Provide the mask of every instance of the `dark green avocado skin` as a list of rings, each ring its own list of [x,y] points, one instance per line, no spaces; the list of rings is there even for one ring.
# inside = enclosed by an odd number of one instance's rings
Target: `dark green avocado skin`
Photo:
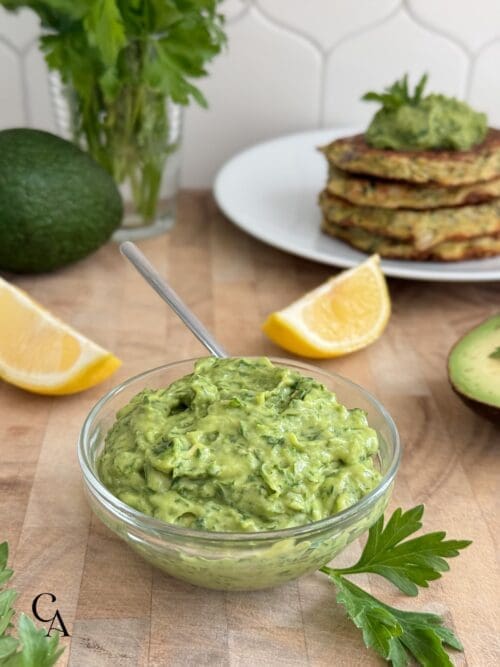
[[[450,380],[451,387],[455,393],[467,407],[480,416],[490,421],[494,424],[500,427],[500,409],[494,406],[483,403],[466,396],[457,389]]]
[[[76,261],[90,254],[106,242],[120,223],[123,211],[122,200],[112,177],[86,153],[73,144],[47,132],[23,128],[0,131],[0,269],[20,273],[35,273],[51,271]]]

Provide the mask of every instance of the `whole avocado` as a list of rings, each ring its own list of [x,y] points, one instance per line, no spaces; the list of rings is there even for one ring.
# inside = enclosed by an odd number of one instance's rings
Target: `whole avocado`
[[[21,273],[35,273],[51,271],[85,257],[105,243],[120,223],[123,210],[122,200],[112,177],[87,154],[73,144],[48,132],[23,127],[0,131],[0,269]]]

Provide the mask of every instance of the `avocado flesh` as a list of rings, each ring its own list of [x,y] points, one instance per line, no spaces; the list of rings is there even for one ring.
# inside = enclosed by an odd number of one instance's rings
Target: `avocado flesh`
[[[500,359],[498,354],[492,356],[500,347],[500,313],[488,319],[470,331],[458,341],[451,351],[448,362],[448,369],[450,381],[457,392],[467,398],[492,407],[500,411]]]

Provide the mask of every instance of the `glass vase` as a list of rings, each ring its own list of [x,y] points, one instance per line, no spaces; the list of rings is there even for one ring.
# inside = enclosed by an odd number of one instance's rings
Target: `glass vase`
[[[121,226],[112,237],[114,241],[137,240],[156,235],[166,231],[172,227],[176,218],[176,205],[180,176],[180,154],[182,131],[183,107],[167,99],[152,97],[150,101],[151,112],[148,116],[149,122],[134,128],[133,132],[108,133],[98,145],[91,145],[85,130],[85,121],[81,115],[76,94],[72,87],[63,83],[58,72],[52,70],[49,74],[49,83],[57,131],[64,138],[74,142],[89,153],[112,174],[123,198],[124,214]],[[143,104],[143,109],[148,107],[148,99]],[[128,102],[125,98],[123,104],[124,111]]]

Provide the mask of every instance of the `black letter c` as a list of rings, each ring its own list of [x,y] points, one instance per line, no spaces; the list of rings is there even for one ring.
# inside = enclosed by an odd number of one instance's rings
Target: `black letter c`
[[[32,610],[33,614],[39,621],[46,622],[52,621],[53,617],[46,619],[41,618],[38,613],[37,606],[39,600],[42,596],[47,595],[51,598],[51,602],[54,603],[56,600],[56,596],[51,593],[41,593],[34,598],[32,605]]]

